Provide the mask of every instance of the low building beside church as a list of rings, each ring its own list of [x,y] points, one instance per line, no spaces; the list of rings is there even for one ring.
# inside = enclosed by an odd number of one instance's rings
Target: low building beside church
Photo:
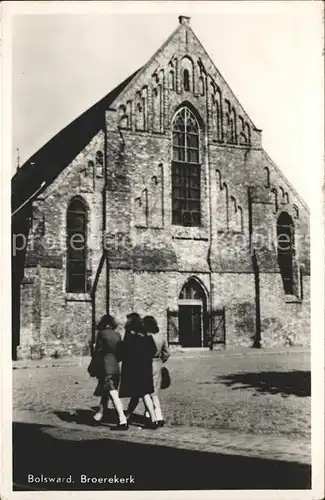
[[[184,347],[286,345],[308,345],[310,340],[310,313],[309,212],[305,204],[262,147],[262,131],[251,120],[193,32],[188,17],[180,16],[177,28],[147,63],[53,138],[19,168],[12,180],[13,280],[13,357],[57,356],[88,352],[95,333],[94,327],[101,315],[107,311],[114,315],[123,329],[126,314],[133,311],[154,315],[171,345]]]

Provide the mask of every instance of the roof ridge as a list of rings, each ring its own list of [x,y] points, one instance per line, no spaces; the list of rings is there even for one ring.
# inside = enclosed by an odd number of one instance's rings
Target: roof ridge
[[[148,60],[138,71],[136,76],[137,76],[137,79],[133,80],[134,79],[130,80],[121,93],[117,96],[115,98],[112,104],[114,104],[117,98],[126,93],[137,80],[138,79],[143,75],[145,71],[164,49],[168,44],[170,41],[183,26],[183,25],[179,24],[163,43],[156,51]]]
[[[256,125],[252,119],[249,114],[241,103],[236,94],[232,89],[228,82],[221,72],[217,67],[211,56],[209,54],[202,43],[197,36],[191,26],[188,26],[188,28],[192,33],[202,48],[204,52],[208,59],[211,63],[216,72],[220,77],[223,81],[223,82],[229,89],[231,93],[234,97],[236,101],[239,106],[243,111],[251,122],[252,126],[258,131],[263,130],[256,126]]]

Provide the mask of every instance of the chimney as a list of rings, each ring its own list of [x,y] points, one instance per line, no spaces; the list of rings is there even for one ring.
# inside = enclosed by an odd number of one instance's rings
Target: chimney
[[[190,20],[191,18],[187,16],[180,15],[178,19],[179,19],[179,23],[183,25],[188,26],[190,25]]]

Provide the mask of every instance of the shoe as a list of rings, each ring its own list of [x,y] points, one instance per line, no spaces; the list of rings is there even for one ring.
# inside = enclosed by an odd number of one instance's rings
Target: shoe
[[[163,427],[165,423],[164,420],[157,420],[157,426],[159,427]]]
[[[156,421],[153,422],[149,420],[145,425],[145,428],[153,430],[156,430],[158,427],[158,422]]]
[[[111,430],[116,431],[124,431],[128,430],[129,427],[127,422],[125,423],[120,423],[116,425],[117,426],[111,428]]]
[[[98,412],[93,416],[93,420],[97,423],[101,422],[103,420],[103,416],[104,416],[102,412]]]

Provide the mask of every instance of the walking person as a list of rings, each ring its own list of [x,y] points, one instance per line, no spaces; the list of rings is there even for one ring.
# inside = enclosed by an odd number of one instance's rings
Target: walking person
[[[140,316],[136,313],[132,313],[127,316],[127,321],[125,327],[125,336],[122,343],[119,348],[119,357],[122,361],[121,382],[119,392],[121,398],[130,397],[132,401],[142,399],[150,418],[146,426],[154,430],[158,427],[157,420],[152,400],[150,395],[154,392],[152,370],[152,359],[156,351],[156,347],[152,337],[145,334]]]
[[[162,378],[161,371],[163,364],[170,358],[170,354],[165,336],[159,331],[157,322],[153,316],[147,316],[143,318],[144,332],[148,335],[152,335],[155,345],[156,350],[152,360],[152,373],[154,390],[151,396],[156,416],[158,427],[164,427],[164,422],[160,401],[160,394]],[[130,419],[135,410],[139,402],[139,398],[135,397],[132,397],[129,403],[126,413]],[[148,411],[145,412],[145,417],[149,417]]]
[[[152,395],[151,395],[157,419],[158,426],[160,427],[164,426],[164,421],[161,408],[160,399],[160,394],[162,378],[162,370],[163,364],[170,358],[170,354],[165,336],[159,331],[158,325],[156,319],[152,316],[145,316],[143,320],[144,329],[147,334],[152,336],[156,347],[156,351],[152,361],[153,369],[152,367],[154,391]]]
[[[101,397],[100,404],[97,412],[93,417],[96,422],[100,422],[103,418],[110,397],[119,418],[119,424],[112,429],[116,430],[128,430],[128,425],[127,420],[123,410],[123,406],[118,393],[119,380],[120,376],[118,361],[116,354],[117,349],[122,340],[121,335],[116,331],[117,325],[115,318],[108,314],[103,316],[97,326],[98,331],[93,358],[96,360],[96,375],[98,382],[94,395]]]

